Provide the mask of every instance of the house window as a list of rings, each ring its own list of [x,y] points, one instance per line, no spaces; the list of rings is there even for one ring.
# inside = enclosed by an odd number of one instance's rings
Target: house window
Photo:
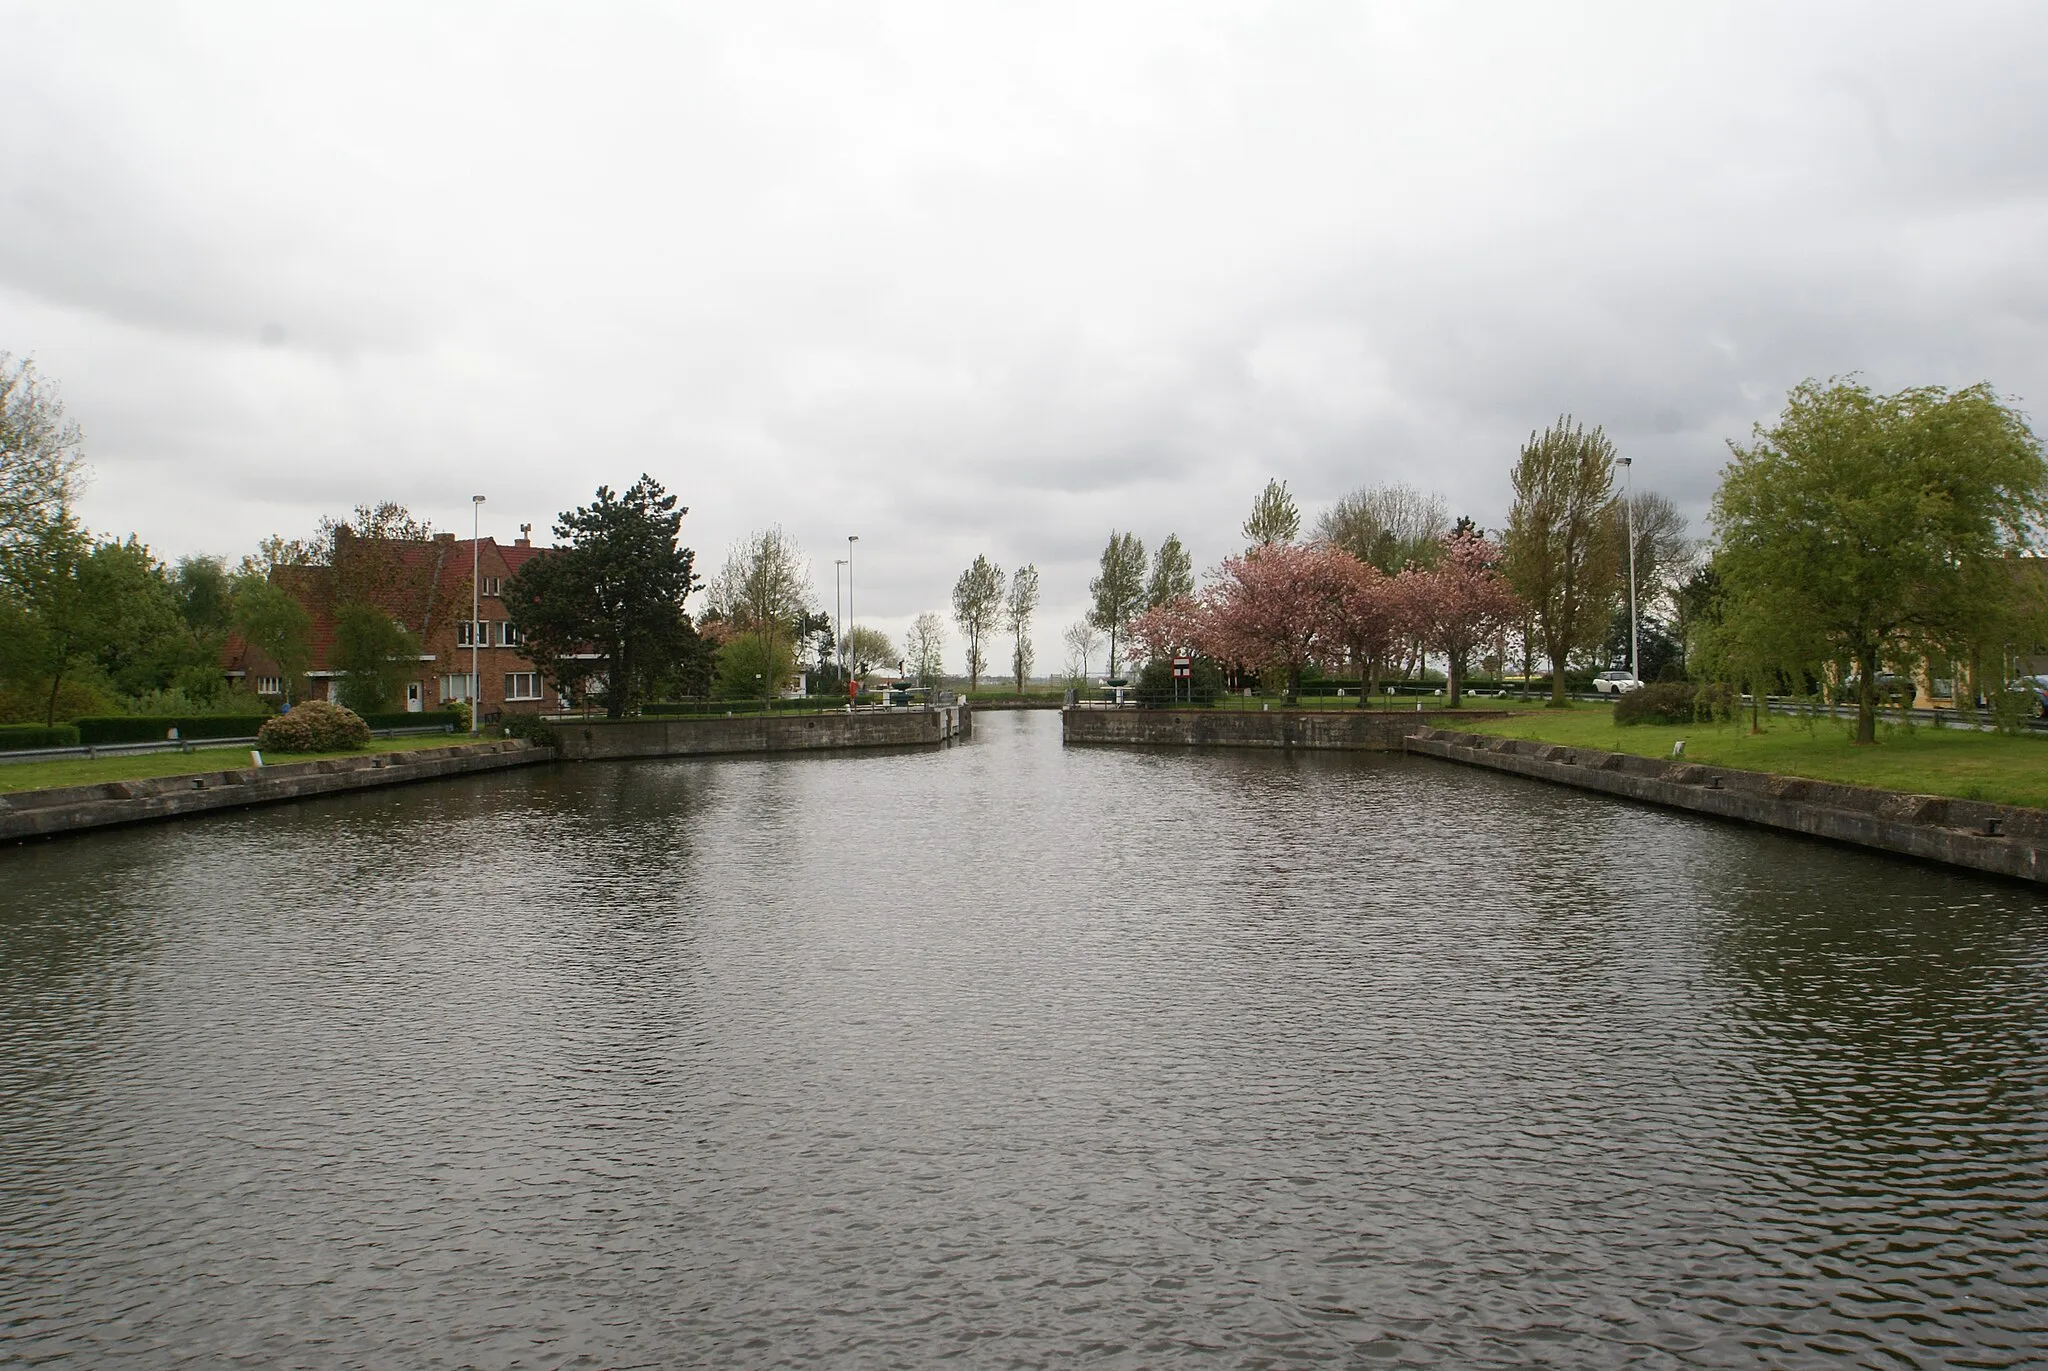
[[[486,597],[499,597],[501,593],[501,578],[494,576],[486,576],[481,578],[481,594]]]
[[[468,673],[442,675],[440,679],[440,698],[443,703],[460,700],[465,701],[474,698],[473,683],[474,678]]]
[[[505,673],[505,698],[509,701],[539,700],[542,699],[540,677],[538,672]]]
[[[469,647],[476,646],[487,647],[491,645],[490,625],[488,621],[457,621],[455,626],[456,630],[456,642],[458,647]]]
[[[500,645],[506,647],[520,647],[523,643],[523,637],[516,625],[509,621],[502,621],[498,624]]]
[[[283,691],[282,679],[278,677],[266,677],[256,677],[254,685],[255,694],[264,695],[282,695]]]

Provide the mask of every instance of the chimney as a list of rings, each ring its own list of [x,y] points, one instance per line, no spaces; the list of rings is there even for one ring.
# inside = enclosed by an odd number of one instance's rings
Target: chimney
[[[523,523],[519,525],[520,536],[514,540],[514,546],[522,548],[531,547],[530,534],[533,526],[529,523]]]
[[[451,532],[439,532],[434,535],[434,539],[437,543],[452,544],[455,540],[455,535]]]

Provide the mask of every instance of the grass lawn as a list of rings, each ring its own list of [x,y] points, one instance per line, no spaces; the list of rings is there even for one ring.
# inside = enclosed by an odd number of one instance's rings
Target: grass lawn
[[[0,764],[0,793],[195,774],[245,768],[250,764],[248,746],[219,748],[198,748],[192,753],[162,752],[120,756]],[[374,740],[370,747],[349,752],[329,752],[304,754],[266,753],[265,760],[275,766],[333,757],[362,756],[448,746],[469,741],[466,735],[435,734],[404,738]]]
[[[1669,757],[1675,740],[1686,741],[1685,760],[1702,764],[1902,791],[2048,808],[2048,737],[2030,734],[2017,736],[1924,726],[1907,729],[1880,723],[1878,744],[1858,747],[1851,742],[1851,722],[1765,717],[1763,734],[1751,736],[1747,716],[1731,724],[1678,726],[1652,725],[1616,727],[1610,706],[1589,704],[1565,711],[1529,711],[1507,720],[1472,723],[1467,731],[1654,757]]]

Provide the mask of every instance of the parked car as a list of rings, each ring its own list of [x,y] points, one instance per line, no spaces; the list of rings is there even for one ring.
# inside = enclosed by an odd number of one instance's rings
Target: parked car
[[[2033,675],[2015,679],[2007,685],[2009,690],[2028,693],[2033,697],[2038,715],[2043,718],[2048,718],[2048,675]]]
[[[1642,688],[1643,683],[1627,670],[1614,670],[1600,673],[1594,678],[1592,683],[1596,692],[1602,694],[1617,694],[1631,692]]]

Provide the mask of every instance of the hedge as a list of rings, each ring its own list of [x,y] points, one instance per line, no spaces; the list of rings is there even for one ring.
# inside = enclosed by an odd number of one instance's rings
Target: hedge
[[[81,744],[98,745],[134,742],[163,741],[174,727],[182,740],[255,737],[269,715],[216,715],[210,716],[108,716],[80,718],[74,721]]]
[[[450,727],[460,726],[466,731],[466,723],[458,712],[444,709],[418,712],[392,711],[364,713],[358,716],[372,729],[388,729]]]
[[[61,747],[80,746],[80,734],[78,728],[70,724],[51,726],[22,724],[18,725],[0,725],[0,751],[12,751]]]
[[[722,716],[728,713],[741,714],[762,712],[764,702],[758,697],[748,699],[672,702],[649,702],[639,707],[642,716],[664,716],[709,714]],[[777,699],[771,702],[771,709],[785,711],[803,711],[844,704],[847,697],[841,696],[812,696],[793,699]],[[864,693],[862,698],[866,700],[872,697]]]

